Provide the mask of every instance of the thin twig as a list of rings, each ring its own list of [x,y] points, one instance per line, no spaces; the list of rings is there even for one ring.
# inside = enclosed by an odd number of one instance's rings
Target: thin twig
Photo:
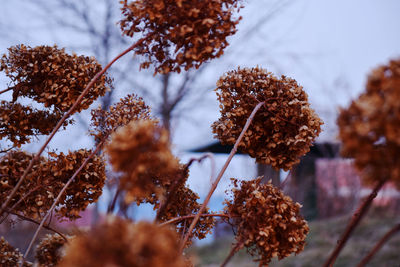
[[[16,87],[14,86],[12,87],[10,87],[6,89],[0,91],[0,94],[2,94],[6,92],[14,89]]]
[[[118,198],[121,191],[119,187],[117,187],[117,189],[115,193],[114,197],[112,201],[108,207],[107,212],[107,214],[114,212],[114,211],[116,204]]]
[[[367,255],[358,265],[357,267],[364,267],[371,259],[381,248],[396,232],[400,231],[400,223],[396,225],[384,235],[381,239]]]
[[[244,241],[240,241],[242,242],[238,242],[234,247],[233,246],[229,254],[221,265],[221,267],[225,267],[226,265],[232,258],[235,254],[237,252],[242,248],[243,248],[244,244]]]
[[[16,216],[23,220],[25,220],[34,223],[38,225],[41,223],[35,220],[18,213],[12,211],[7,209],[6,212],[8,213]],[[54,232],[61,236],[61,237],[67,241],[69,240],[62,234],[62,233],[48,225],[44,225],[43,228]]]
[[[375,187],[367,198],[363,202],[354,214],[346,229],[341,238],[338,242],[336,247],[326,262],[325,261],[324,267],[332,267],[336,260],[339,254],[345,245],[351,234],[368,210],[372,202],[377,195],[377,194],[388,179],[385,179],[380,181]]]
[[[182,216],[174,218],[173,218],[165,222],[159,224],[160,226],[167,225],[179,222],[185,220],[190,219],[196,217],[197,214],[193,214],[191,215]],[[231,218],[228,214],[202,214],[201,217],[220,217]]]
[[[200,217],[206,208],[210,199],[228,166],[236,152],[241,141],[245,133],[249,127],[255,115],[259,109],[263,106],[265,102],[259,102],[256,106],[247,120],[245,125],[243,129],[235,143],[225,163],[212,186],[201,207],[191,224],[188,231],[185,236],[180,245],[180,251],[183,252],[185,245],[190,237],[195,226]]]
[[[106,139],[103,139],[97,146],[95,150],[88,156],[82,164],[75,172],[72,176],[64,186],[53,203],[51,207],[47,212],[45,216],[41,220],[40,224],[31,240],[30,244],[29,244],[23,257],[24,257],[22,264],[23,264],[25,258],[26,258],[38,235],[45,222],[52,212],[58,203],[60,199],[68,187],[79,173],[87,164],[92,157],[97,154],[98,150],[99,151]]]
[[[41,155],[58,130],[63,124],[67,118],[71,115],[76,108],[83,100],[86,95],[94,84],[114,63],[123,56],[134,49],[144,41],[152,35],[150,34],[140,39],[134,44],[114,58],[111,62],[106,65],[101,71],[96,74],[82,92],[71,108],[66,112],[57,124],[50,135],[49,135],[47,139],[40,149],[35,155],[30,162],[29,166],[25,169],[24,173],[6,200],[1,207],[0,212],[0,216],[11,200],[14,196],[24,180],[31,170],[33,166],[39,159]]]

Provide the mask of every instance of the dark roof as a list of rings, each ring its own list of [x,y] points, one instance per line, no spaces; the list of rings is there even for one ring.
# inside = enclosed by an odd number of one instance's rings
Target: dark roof
[[[323,158],[331,158],[338,157],[339,153],[339,143],[320,142],[322,143],[314,143],[310,148],[310,152],[306,155],[310,157]],[[207,152],[225,154],[229,154],[233,147],[232,145],[223,145],[218,142],[213,142],[211,144],[190,150],[189,152],[196,152],[194,153]],[[237,154],[246,154],[239,151]]]

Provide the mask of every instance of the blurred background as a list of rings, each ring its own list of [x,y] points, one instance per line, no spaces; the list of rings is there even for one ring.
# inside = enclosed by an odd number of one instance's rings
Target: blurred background
[[[223,208],[222,204],[230,177],[250,179],[262,174],[279,186],[284,181],[284,190],[295,200],[303,204],[303,214],[311,223],[311,232],[305,252],[298,257],[272,264],[278,266],[321,266],[320,261],[334,245],[346,223],[350,213],[356,208],[361,198],[369,193],[369,189],[361,185],[357,172],[353,169],[351,159],[340,158],[340,143],[337,139],[336,118],[340,107],[345,106],[363,90],[369,72],[378,65],[387,63],[389,59],[400,57],[400,36],[398,32],[400,24],[400,2],[396,0],[375,1],[369,0],[337,1],[297,0],[246,0],[240,14],[243,18],[236,34],[229,39],[230,44],[222,57],[204,65],[197,70],[175,74],[153,76],[152,70],[139,72],[140,58],[129,55],[113,66],[109,73],[114,79],[114,89],[106,96],[91,107],[107,107],[129,93],[134,93],[142,97],[152,107],[152,111],[170,131],[175,153],[183,163],[194,157],[199,157],[206,152],[214,152],[215,165],[206,159],[200,164],[193,164],[190,170],[189,186],[203,198],[210,187],[210,175],[220,169],[230,148],[220,146],[213,137],[210,126],[219,117],[218,104],[213,90],[219,77],[227,71],[241,67],[259,66],[278,75],[285,75],[296,79],[308,94],[312,106],[324,121],[323,132],[310,151],[290,173],[275,171],[266,166],[257,166],[252,159],[244,155],[237,155],[229,167],[210,204],[212,210],[217,211]],[[7,48],[21,43],[31,46],[56,44],[70,52],[94,56],[103,65],[132,43],[130,39],[121,36],[117,23],[120,19],[120,5],[117,0],[0,0],[0,54],[7,53]],[[391,225],[395,219],[399,220],[400,200],[399,192],[389,183],[375,201],[371,217],[359,231],[338,262],[338,266],[353,266],[370,248]],[[51,149],[65,151],[94,146],[94,142],[87,133],[90,122],[90,110],[74,116],[75,125],[59,133],[50,145]],[[197,254],[199,266],[218,264],[226,256],[233,240],[230,227],[220,224],[211,238],[198,244]],[[105,191],[98,205],[85,212],[75,225],[88,226],[101,217],[113,193],[111,189]],[[380,253],[371,266],[398,266],[400,258],[395,249],[400,243],[399,237],[393,239]],[[17,247],[25,247],[22,230],[3,225],[1,231],[15,242]],[[154,216],[151,207],[132,208],[124,212],[137,219],[148,219]],[[246,255],[238,254],[231,266],[257,266]],[[40,138],[37,142],[26,145],[24,149],[35,152],[44,141]],[[6,88],[9,81],[0,72],[0,88]],[[0,98],[7,99],[12,95],[3,94]],[[67,222],[59,227],[71,227]],[[7,146],[6,141],[0,140],[2,145]]]

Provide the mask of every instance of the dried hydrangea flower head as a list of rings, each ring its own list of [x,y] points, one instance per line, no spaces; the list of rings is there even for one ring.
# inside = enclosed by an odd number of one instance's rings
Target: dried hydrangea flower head
[[[200,209],[201,205],[198,201],[199,197],[197,193],[193,192],[186,184],[189,174],[188,169],[186,165],[181,165],[179,170],[169,174],[170,183],[163,186],[165,194],[163,198],[157,197],[154,198],[154,202],[149,202],[154,204],[154,209],[158,209],[162,200],[168,199],[168,203],[160,218],[160,222],[165,222],[171,219],[188,215],[196,214]],[[192,238],[203,239],[212,231],[216,220],[212,217],[201,217],[195,227],[191,236]],[[174,224],[176,230],[181,237],[186,234],[189,226],[193,219],[188,219],[179,221]],[[208,209],[202,213],[204,214],[209,213]],[[179,184],[175,185],[173,184],[177,181]],[[190,245],[189,241],[186,245]]]
[[[14,206],[14,212],[20,212],[24,215],[31,218],[41,218],[51,206],[61,189],[83,162],[89,155],[91,151],[83,149],[66,154],[60,153],[61,154],[50,153],[48,158],[42,157],[34,166],[31,172],[26,178],[12,200],[10,206]],[[61,198],[58,206],[56,210],[58,216],[73,219],[79,218],[79,212],[85,210],[89,204],[97,201],[101,194],[105,179],[105,171],[104,158],[95,155],[77,176]],[[0,158],[0,198],[1,202],[5,201],[8,196],[32,159],[33,155],[20,151],[11,151]]]
[[[57,234],[47,234],[41,241],[36,248],[35,258],[39,267],[50,267],[57,266],[61,259],[64,254],[65,244],[67,244],[67,240]],[[69,239],[71,237],[66,237]]]
[[[137,121],[132,121],[125,126],[118,129],[112,134],[110,143],[106,146],[106,150],[114,170],[122,173],[119,186],[122,190],[126,192],[126,201],[131,202],[141,198],[151,198],[155,195],[162,195],[162,186],[172,183],[169,173],[175,173],[180,167],[178,160],[173,155],[170,149],[170,144],[167,131],[158,125],[155,121],[149,120],[139,120]]]
[[[18,266],[19,263],[23,256],[20,252],[9,244],[4,238],[5,237],[1,237],[0,240],[0,266],[5,267],[13,267]],[[25,262],[23,266],[32,266],[32,264],[28,262]]]
[[[157,225],[146,222],[141,222],[134,224],[128,221],[117,218],[116,218],[96,227],[88,233],[76,236],[67,248],[66,253],[59,266],[72,266],[81,267],[104,266],[121,266],[144,267],[152,266],[167,267],[181,267],[185,266],[185,260],[179,252],[178,240],[175,232],[166,227],[161,227]]]
[[[42,104],[46,107],[52,107],[56,110],[66,112],[73,104],[90,81],[102,68],[100,64],[94,58],[67,54],[64,49],[60,49],[55,46],[38,46],[32,48],[23,44],[8,48],[8,55],[3,55],[0,61],[0,68],[11,81],[13,85],[13,101],[16,101],[18,97],[28,97]],[[98,80],[75,111],[78,112],[89,107],[92,102],[99,97],[104,95],[109,88],[110,79],[103,75]]]
[[[239,0],[226,0],[222,1],[208,0],[139,0],[129,1],[125,0],[120,2],[123,4],[122,11],[124,17],[120,22],[122,33],[130,37],[134,37],[139,33],[145,36],[152,35],[146,40],[135,48],[135,53],[146,57],[146,61],[141,64],[141,68],[147,68],[150,64],[154,64],[156,73],[166,73],[172,71],[180,72],[181,68],[188,69],[194,67],[198,68],[205,61],[221,56],[225,47],[228,46],[227,37],[234,34],[240,18],[235,18],[234,11],[239,9]]]
[[[14,146],[19,147],[24,144],[30,142],[32,136],[45,135],[49,134],[63,115],[59,112],[52,112],[45,110],[39,110],[29,106],[24,106],[18,103],[1,100],[0,103],[0,139],[6,138],[13,143]],[[68,120],[64,122],[64,127],[73,122],[73,120]]]
[[[293,253],[300,253],[304,248],[306,235],[309,230],[307,223],[300,214],[300,204],[293,202],[291,198],[283,194],[281,190],[273,186],[270,182],[266,184],[261,184],[261,177],[254,180],[240,182],[240,189],[238,180],[232,179],[235,187],[232,191],[233,195],[233,199],[226,201],[225,211],[231,218],[229,222],[235,229],[237,242],[242,242],[252,256],[257,255],[260,266],[267,266],[270,261],[273,257],[284,258]]]
[[[135,95],[127,95],[118,102],[110,107],[108,111],[104,110],[100,107],[96,109],[92,110],[92,125],[91,135],[95,137],[96,141],[102,140],[110,135],[114,131],[118,128],[125,125],[134,120],[145,120],[151,118],[150,113],[150,108],[145,103],[142,98]]]
[[[365,92],[360,95],[358,99],[354,100],[347,109],[342,109],[338,118],[339,136],[343,143],[342,150],[343,155],[355,158],[355,164],[358,169],[363,170],[363,179],[368,183],[373,183],[381,179],[385,179],[389,178],[396,183],[398,188],[400,188],[400,160],[398,156],[400,153],[400,59],[390,61],[388,65],[381,66],[373,70],[369,76]]]
[[[310,107],[307,95],[294,79],[283,76],[279,79],[266,70],[256,67],[233,70],[222,76],[217,83],[216,91],[220,104],[221,117],[211,126],[215,135],[223,144],[234,144],[241,132],[249,116],[257,104],[261,102],[266,102],[256,114],[248,130],[239,145],[239,149],[255,158],[258,163],[268,164],[275,168],[289,169],[298,162],[300,157],[309,151],[310,146],[321,130],[322,121]]]

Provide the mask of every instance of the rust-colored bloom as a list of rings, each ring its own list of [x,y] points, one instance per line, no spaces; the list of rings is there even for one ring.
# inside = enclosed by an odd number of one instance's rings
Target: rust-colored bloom
[[[354,100],[347,109],[342,109],[338,118],[339,136],[343,143],[342,150],[343,155],[354,158],[356,167],[363,172],[362,178],[368,183],[374,183],[378,180],[382,180],[390,178],[400,189],[400,160],[398,156],[400,151],[400,60],[391,60],[388,65],[381,66],[373,70],[369,76],[365,92],[360,95],[358,99]]]
[[[222,1],[206,0],[140,0],[130,1],[124,0],[122,10],[124,18],[120,22],[121,28],[124,35],[135,37],[139,32],[144,36],[152,35],[135,48],[135,53],[146,57],[146,61],[141,64],[141,68],[147,68],[151,64],[155,64],[155,72],[162,73],[166,73],[172,71],[180,72],[181,68],[188,69],[194,67],[198,68],[205,61],[221,56],[225,47],[228,46],[227,37],[236,33],[236,26],[241,18],[234,18],[234,11],[239,8],[239,0],[226,0]]]
[[[234,179],[233,199],[226,201],[225,211],[231,218],[229,222],[234,227],[236,235],[236,239],[238,243],[243,243],[251,255],[259,257],[256,260],[260,262],[260,266],[267,266],[270,261],[273,257],[284,258],[293,253],[300,253],[304,248],[306,235],[309,230],[307,223],[300,214],[300,204],[293,202],[291,198],[283,194],[281,190],[273,186],[270,182],[266,184],[261,184],[261,177],[254,180],[240,182],[240,189],[238,180]]]
[[[313,141],[320,133],[323,122],[309,105],[308,97],[301,86],[293,79],[283,76],[279,79],[268,71],[258,68],[247,68],[230,71],[220,78],[215,89],[220,102],[221,118],[212,125],[215,136],[224,144],[234,144],[252,111],[259,102],[265,102],[264,106],[258,111],[239,145],[239,149],[255,158],[258,163],[269,164],[275,168],[290,169],[294,164],[298,163],[301,156],[308,152]]]
[[[166,227],[161,227],[157,225],[146,222],[133,223],[119,218],[115,218],[101,225],[99,225],[89,232],[76,236],[67,247],[66,254],[59,266],[64,267],[70,266],[81,267],[104,266],[120,266],[143,267],[153,266],[164,267],[182,267],[186,266],[185,260],[178,250],[179,246],[177,237],[175,232]]]
[[[127,95],[118,102],[110,107],[108,111],[104,110],[100,107],[96,109],[92,110],[92,125],[91,135],[94,136],[97,141],[103,140],[104,138],[108,138],[113,131],[122,126],[126,125],[130,122],[134,120],[142,120],[151,119],[150,109],[145,103],[142,98],[135,95]]]
[[[36,246],[36,251],[35,258],[39,267],[50,267],[57,266],[63,256],[65,247],[64,245],[67,244],[67,240],[57,234],[47,234],[41,241],[37,247]]]
[[[0,240],[0,266],[5,267],[14,267],[19,265],[17,264],[20,264],[23,254],[18,251],[20,250],[16,249],[9,244],[4,238],[5,237],[1,237]],[[32,266],[32,264],[28,262],[25,262],[23,266],[25,267]]]
[[[1,100],[0,103],[0,139],[6,138],[14,144],[14,146],[20,147],[22,145],[30,142],[32,136],[45,135],[49,134],[63,115],[59,111],[51,112],[47,110],[39,110],[29,106],[24,106],[18,103]],[[73,122],[73,120],[68,120],[64,122],[64,127]]]
[[[26,216],[33,218],[41,218],[51,206],[61,189],[83,162],[89,155],[91,151],[83,149],[66,154],[60,153],[61,154],[50,153],[48,158],[41,157],[39,161],[35,163],[32,170],[26,178],[10,203],[10,207],[15,206],[13,211],[20,212]],[[105,169],[103,157],[95,156],[89,162],[70,185],[60,200],[59,204],[56,208],[57,214],[61,217],[66,217],[72,219],[79,218],[79,212],[85,209],[91,203],[95,202],[101,194],[105,179]],[[33,157],[31,154],[20,151],[11,151],[0,158],[0,196],[1,202],[5,201]]]
[[[167,132],[154,121],[150,120],[140,120],[136,121],[132,121],[124,127],[120,127],[116,132],[112,134],[111,139],[106,148],[109,158],[114,170],[122,173],[119,186],[126,192],[126,201],[131,202],[146,198],[154,198],[154,194],[160,196],[163,192],[163,186],[171,183],[171,178],[170,173],[176,173],[180,168],[179,163],[170,150],[170,145]]]
[[[56,46],[44,46],[30,47],[22,44],[8,48],[8,55],[3,55],[0,61],[0,69],[12,81],[13,101],[16,101],[20,97],[28,97],[48,108],[51,107],[61,112],[65,112],[72,106],[91,79],[102,69],[101,65],[92,57],[72,55],[67,54],[64,49],[60,49]],[[110,79],[103,75],[98,80],[90,90],[80,105],[76,108],[75,112],[78,112],[89,107],[92,102],[99,97],[104,95],[109,88]]]

